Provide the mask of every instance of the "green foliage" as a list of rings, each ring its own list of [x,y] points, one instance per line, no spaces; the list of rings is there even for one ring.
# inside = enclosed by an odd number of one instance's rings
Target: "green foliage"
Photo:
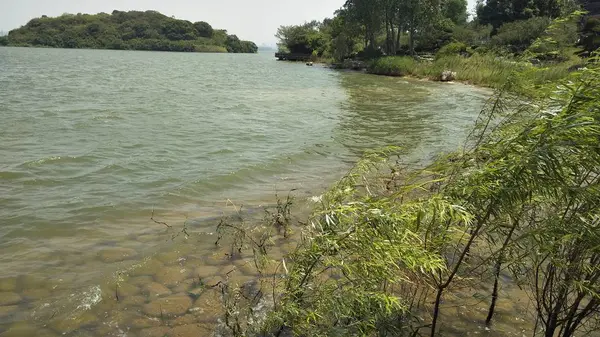
[[[0,46],[7,46],[8,44],[8,37],[6,36],[0,36]]]
[[[542,36],[537,39],[527,50],[527,56],[541,60],[564,61],[569,60],[573,54],[573,46],[578,42],[579,36],[579,24],[582,18],[583,12],[575,12],[566,17],[554,20],[547,28]]]
[[[318,56],[332,57],[339,62],[346,58],[361,55],[367,58],[377,55],[395,55],[402,51],[403,34],[409,36],[407,48],[411,54],[416,50],[433,51],[448,43],[451,39],[454,26],[465,24],[468,16],[465,0],[454,0],[444,1],[442,7],[437,0],[348,0],[332,19],[325,19],[322,23],[314,22],[291,26],[281,26],[276,35],[279,41],[279,50],[285,52],[312,54],[316,50]]]
[[[453,42],[444,46],[438,51],[436,55],[436,59],[449,56],[470,56],[471,52],[469,48],[466,44],[459,42]]]
[[[256,53],[258,49],[255,43],[248,41],[243,41],[239,39],[236,35],[227,35],[226,45],[227,51],[231,53]]]
[[[475,20],[465,25],[458,25],[453,28],[452,35],[452,39],[458,42],[461,42],[469,46],[474,47],[478,47],[483,46],[489,44],[491,33],[494,28],[490,25],[479,25]]]
[[[155,11],[132,11],[128,12],[115,11],[111,14],[101,13],[95,15],[83,14],[65,14],[55,18],[43,17],[33,19],[24,26],[9,33],[8,44],[16,46],[35,46],[69,48],[116,49],[198,52],[235,52],[254,53],[258,50],[253,43],[248,41],[241,41],[234,35],[229,36],[223,31],[215,31],[207,22],[200,22],[192,23],[188,21],[173,19]]]
[[[465,24],[468,18],[467,9],[468,4],[467,0],[448,0],[443,3],[443,16],[451,20],[454,24],[459,25]]]
[[[385,57],[374,60],[369,66],[368,71],[373,74],[384,75],[397,76],[401,76],[414,75],[417,63],[417,62],[414,58],[410,57],[399,57]]]
[[[535,17],[548,17],[555,18],[560,16],[564,7],[571,9],[571,5],[570,1],[552,0],[535,0],[531,1],[515,0],[489,0],[478,3],[477,12],[477,19],[480,23],[485,25],[490,24],[496,29],[507,23],[520,20],[526,20]]]
[[[283,26],[279,27],[276,36],[280,40],[278,44],[280,51],[295,53],[307,54],[312,55],[315,50],[319,56],[323,54],[326,46],[327,40],[323,33],[319,30],[320,23],[316,21],[312,21],[301,25]]]
[[[196,31],[197,35],[201,37],[212,38],[214,30],[213,29],[211,25],[203,21],[201,21],[193,24]]]
[[[488,323],[493,320],[494,296],[481,295],[490,283],[498,288],[500,270],[507,270],[533,301],[522,308],[545,336],[571,337],[597,327],[600,304],[600,242],[598,210],[600,197],[600,105],[600,72],[592,67],[569,75],[568,81],[549,90],[539,90],[535,106],[511,94],[509,83],[488,102],[462,149],[439,159],[424,169],[408,169],[394,165],[390,167],[392,174],[381,175],[385,161],[395,150],[367,154],[356,167],[327,192],[302,232],[298,249],[284,260],[281,275],[272,279],[272,309],[265,319],[243,331],[237,330],[237,335],[352,336],[421,336],[424,325],[432,337],[440,331],[440,312],[449,307],[470,305],[469,298],[478,294],[479,300],[491,303]],[[256,247],[262,247],[264,240],[254,240]],[[244,312],[232,307],[231,312]]]
[[[600,48],[600,18],[594,17],[590,17],[585,20],[584,26],[582,30],[582,38],[579,44],[588,52],[592,52]]]
[[[550,19],[543,17],[535,17],[530,19],[505,23],[498,29],[497,34],[493,36],[491,41],[493,46],[501,48],[506,48],[513,53],[520,53],[526,50],[531,44],[534,41],[542,35],[551,23]]]

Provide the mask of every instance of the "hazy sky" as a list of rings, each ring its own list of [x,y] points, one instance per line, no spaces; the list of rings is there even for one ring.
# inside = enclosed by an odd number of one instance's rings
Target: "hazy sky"
[[[225,29],[243,39],[251,40],[260,45],[265,44],[274,45],[276,40],[273,36],[280,25],[298,24],[315,19],[320,20],[326,17],[331,17],[334,11],[342,6],[345,0],[193,0],[0,0],[0,31],[8,31],[25,24],[31,19],[42,15],[55,16],[65,13],[86,13],[111,12],[115,9],[122,10],[156,10],[166,15],[191,21],[205,21],[211,24],[214,28]],[[476,0],[469,0],[469,8],[473,7]]]

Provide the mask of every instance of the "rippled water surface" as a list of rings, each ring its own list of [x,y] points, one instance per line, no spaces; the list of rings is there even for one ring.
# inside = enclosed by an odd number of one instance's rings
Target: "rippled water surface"
[[[165,286],[170,297],[185,292],[184,281],[198,275],[197,266],[213,266],[199,272],[220,275],[225,265],[211,260],[214,220],[234,204],[257,210],[293,188],[299,200],[319,194],[349,168],[364,150],[387,145],[401,145],[405,161],[419,164],[460,145],[489,92],[467,86],[382,77],[274,61],[270,54],[238,55],[6,48],[0,48],[0,283],[0,332],[32,327],[21,323],[35,321],[41,335],[93,333],[97,335],[142,334],[143,329],[157,328],[154,323],[131,323],[138,319],[152,317],[152,284]],[[115,318],[105,313],[115,310],[111,282],[126,271],[134,279],[120,297],[118,305],[129,296],[130,316]],[[175,225],[186,222],[195,232],[206,232],[185,252],[165,226],[149,220],[154,211],[154,218]],[[195,312],[203,312],[202,305],[194,303]]]

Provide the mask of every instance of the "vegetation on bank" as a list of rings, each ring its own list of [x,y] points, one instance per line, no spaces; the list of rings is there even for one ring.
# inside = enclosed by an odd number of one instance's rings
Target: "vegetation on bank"
[[[587,68],[574,72],[552,88],[539,87],[536,103],[525,102],[506,87],[489,100],[462,148],[443,156],[425,168],[407,167],[400,159],[393,163],[387,161],[394,149],[368,154],[353,170],[322,196],[312,217],[295,227],[290,223],[289,198],[260,228],[250,224],[220,225],[220,234],[234,237],[230,257],[234,259],[254,256],[255,265],[263,277],[261,287],[248,292],[248,284],[220,283],[226,311],[224,322],[234,336],[437,336],[445,331],[466,332],[456,327],[456,309],[485,305],[488,309],[469,318],[471,332],[484,326],[494,330],[498,318],[497,303],[509,303],[528,324],[519,328],[519,334],[550,337],[569,337],[600,332],[600,153],[598,146],[600,135],[600,60],[594,59]],[[282,228],[286,237],[299,237],[298,248],[288,256],[271,256],[268,249]],[[509,284],[517,285],[524,293],[513,299],[501,290]],[[518,76],[507,81],[515,86],[523,84]],[[257,314],[266,307],[270,308],[268,315]]]
[[[235,35],[228,34],[226,30],[213,29],[211,25],[202,21],[193,23],[189,21],[172,18],[155,11],[132,11],[126,12],[114,10],[112,14],[102,13],[93,15],[87,14],[64,14],[58,17],[50,17],[44,16],[33,19],[20,28],[10,31],[8,35],[0,38],[0,45],[67,48],[111,49],[122,50],[150,50],[159,51],[256,53],[258,48],[254,42],[241,40]]]
[[[473,50],[482,49],[487,50],[491,49],[506,54],[519,54],[544,33],[553,19],[566,16],[579,9],[581,1],[575,0],[522,1],[512,0],[492,0],[479,2],[476,16],[468,21],[467,0],[379,0],[375,1],[361,0],[347,0],[343,7],[335,13],[333,18],[310,22],[301,25],[281,26],[276,34],[280,50],[296,53],[307,53],[340,61],[347,58],[371,58],[386,55],[397,55],[421,53],[434,53],[447,44],[454,42],[463,43]],[[585,43],[586,50],[591,51],[599,47],[594,43],[598,38],[597,19],[591,17],[586,19],[582,27],[589,37]]]
[[[259,228],[247,223],[228,227],[227,234],[234,238],[230,256],[234,259],[252,255],[262,277],[262,287],[249,296],[245,285],[221,284],[226,312],[225,324],[234,336],[436,336],[453,329],[459,335],[465,328],[455,328],[456,308],[468,308],[484,302],[488,310],[469,319],[469,331],[485,326],[494,331],[500,302],[511,303],[528,324],[519,334],[550,337],[568,337],[600,333],[600,66],[600,60],[585,41],[590,37],[589,20],[567,2],[489,0],[478,7],[478,18],[471,23],[462,22],[463,6],[440,7],[446,18],[454,18],[452,30],[437,29],[422,35],[424,22],[410,20],[429,17],[423,12],[397,21],[385,11],[365,10],[376,4],[413,4],[421,1],[349,1],[332,21],[282,28],[279,32],[283,49],[344,58],[354,53],[354,58],[380,53],[370,61],[369,71],[380,74],[434,78],[447,70],[455,72],[457,79],[498,88],[481,113],[464,146],[423,168],[408,167],[400,158],[394,163],[388,161],[394,149],[368,155],[347,175],[323,195],[312,217],[293,228],[288,212],[282,212]],[[284,228],[288,237],[291,229],[297,231],[298,249],[288,256],[270,256],[268,248],[277,230]],[[386,56],[391,50],[401,54],[402,33],[408,35],[407,54],[415,53],[419,47],[437,44],[429,61],[409,56]],[[344,27],[357,18],[360,8],[368,15],[353,24],[360,39],[348,44],[350,31],[341,28],[333,39],[318,34]],[[510,282],[525,293],[515,300],[501,290]],[[256,308],[270,307],[268,315],[258,315]],[[446,43],[436,43],[448,33],[452,33]]]
[[[371,73],[398,76],[406,75],[439,80],[444,71],[455,73],[457,80],[498,88],[503,86],[512,73],[527,73],[534,87],[565,77],[572,71],[585,65],[585,58],[600,46],[600,22],[597,17],[589,16],[581,10],[580,1],[574,0],[561,1],[557,0],[542,1],[491,0],[479,2],[476,16],[467,22],[467,0],[382,0],[376,1],[348,0],[342,8],[336,12],[334,18],[306,23],[302,25],[282,26],[277,33],[280,50],[298,53],[312,54],[315,59],[328,60],[343,68],[367,68]]]

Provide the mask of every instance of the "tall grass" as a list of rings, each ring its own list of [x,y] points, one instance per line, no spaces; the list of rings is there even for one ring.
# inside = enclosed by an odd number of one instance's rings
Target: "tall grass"
[[[418,63],[413,58],[409,57],[385,57],[374,60],[370,65],[368,69],[371,73],[379,75],[400,76],[404,76],[415,75],[415,70]]]
[[[567,77],[574,66],[582,62],[574,58],[566,62],[539,67],[517,59],[502,58],[491,54],[476,54],[470,57],[456,55],[440,57],[433,61],[418,61],[411,57],[403,56],[393,56],[380,58],[371,63],[368,69],[371,74],[397,76],[409,76],[434,80],[440,80],[441,74],[445,71],[451,71],[456,73],[456,80],[462,82],[499,89],[505,86],[508,80],[518,75],[522,83],[521,87],[526,88],[532,86],[538,86],[553,82]]]

